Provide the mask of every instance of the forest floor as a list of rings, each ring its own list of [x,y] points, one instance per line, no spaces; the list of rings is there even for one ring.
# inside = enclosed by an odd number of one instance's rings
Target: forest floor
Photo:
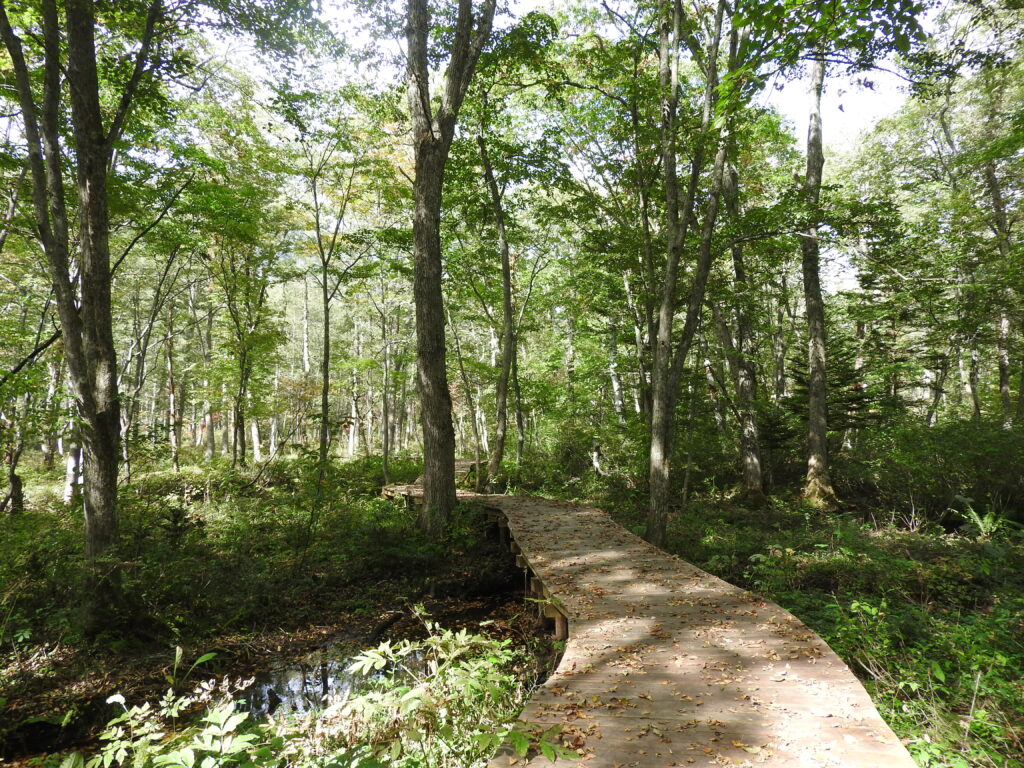
[[[112,713],[106,698],[119,692],[132,704],[159,694],[203,653],[218,654],[190,673],[190,682],[209,674],[247,675],[282,658],[295,658],[338,638],[365,638],[389,611],[423,600],[441,625],[466,626],[534,648],[533,620],[514,591],[522,586],[503,551],[485,541],[480,511],[460,506],[443,542],[428,541],[417,532],[413,513],[377,497],[384,480],[378,459],[335,465],[320,484],[309,460],[298,459],[251,472],[187,465],[178,474],[161,467],[139,467],[122,495],[122,585],[126,600],[120,625],[89,641],[80,635],[82,566],[80,513],[59,501],[56,477],[39,472],[26,478],[30,509],[6,522],[0,550],[0,740],[11,757],[89,739]],[[698,493],[670,519],[668,549],[716,576],[776,601],[820,634],[861,678],[882,714],[921,765],[930,768],[1018,768],[1024,765],[1024,542],[1015,529],[915,527],[863,507],[826,515],[780,493],[764,508],[748,509],[719,490]],[[524,468],[519,490],[592,503],[634,532],[642,532],[646,498],[641,485],[617,474],[601,478],[568,475],[565,462],[547,461],[541,471]],[[395,461],[388,481],[411,482],[420,470],[412,462]],[[390,630],[393,636],[412,633],[416,620]],[[182,662],[175,671],[175,647],[183,647]]]
[[[132,703],[159,701],[174,677],[174,649],[159,645],[137,647],[120,653],[101,645],[73,647],[59,642],[53,646],[43,645],[7,657],[0,675],[7,704],[3,712],[6,732],[0,765],[22,768],[39,764],[48,754],[74,749],[92,753],[99,746],[98,735],[117,711],[106,700],[116,692]],[[276,666],[300,663],[315,652],[340,644],[352,653],[378,642],[370,639],[375,629],[383,624],[390,611],[385,610],[380,618],[361,613],[343,613],[331,616],[329,623],[297,625],[291,628],[227,634],[183,650],[184,669],[179,669],[176,689],[209,678],[241,680],[257,678]],[[449,629],[468,631],[533,647],[543,644],[542,626],[524,606],[521,590],[483,597],[451,597],[438,600],[427,598],[418,601],[432,620]],[[389,626],[382,640],[422,639],[423,626],[408,609],[408,601],[398,597],[392,607],[404,613],[401,621]],[[211,651],[216,657],[189,671],[190,662]]]
[[[280,469],[251,484],[252,476],[222,472],[211,479],[188,467],[178,476],[162,471],[137,475],[122,504],[126,562],[124,586],[133,615],[123,626],[88,641],[75,630],[79,523],[42,480],[29,486],[29,499],[37,499],[21,518],[7,521],[12,530],[0,568],[0,765],[42,765],[44,753],[95,746],[98,734],[117,711],[106,699],[118,692],[131,704],[158,700],[173,682],[175,689],[212,676],[243,679],[339,642],[355,651],[384,639],[422,638],[425,625],[408,608],[420,603],[433,621],[448,629],[464,629],[535,650],[544,646],[539,622],[523,602],[521,576],[511,556],[483,536],[484,521],[472,509],[461,510],[449,539],[437,546],[420,538],[410,512],[377,498],[379,463],[368,459],[331,483],[347,480],[347,497],[311,522],[308,505],[312,489],[303,485],[301,468]],[[398,463],[392,476],[412,480],[418,468]],[[193,661],[210,652],[216,655],[190,670]]]

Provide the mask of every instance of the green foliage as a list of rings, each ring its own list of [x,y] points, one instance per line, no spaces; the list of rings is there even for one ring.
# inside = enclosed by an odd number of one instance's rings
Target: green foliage
[[[846,53],[850,69],[866,69],[892,51],[904,54],[909,52],[912,44],[923,42],[924,34],[917,17],[924,11],[924,4],[910,0],[896,0],[884,3],[856,0],[839,4],[791,1],[769,4],[754,2],[742,4],[735,20],[736,26],[749,26],[753,31],[750,47],[755,49],[763,37],[767,42],[762,55],[781,66],[792,66],[804,56]]]
[[[931,50],[914,64],[925,88],[836,169],[819,211],[791,172],[803,163],[786,122],[752,94],[816,56],[857,71],[921,42],[918,1],[781,2],[725,5],[719,62],[700,53],[714,24],[714,4],[683,5],[675,147],[680,159],[697,157],[702,94],[718,67],[717,116],[730,115],[728,156],[739,172],[736,206],[714,232],[715,269],[676,415],[671,545],[700,565],[777,598],[822,632],[865,677],[924,765],[952,765],[1011,753],[1019,709],[1019,611],[1024,399],[1010,400],[1020,372],[1022,115],[1019,8],[983,1],[939,12]],[[479,511],[460,506],[443,538],[426,540],[412,512],[377,498],[382,483],[413,481],[420,468],[405,459],[321,463],[308,447],[319,420],[375,451],[386,409],[398,444],[415,451],[415,387],[405,95],[346,58],[277,61],[272,94],[247,73],[222,66],[192,31],[202,25],[243,32],[284,52],[315,39],[321,51],[341,51],[303,0],[214,0],[181,5],[178,25],[157,18],[158,37],[109,169],[114,320],[127,453],[119,562],[123,620],[135,633],[101,638],[118,649],[135,640],[174,644],[270,624],[292,627],[336,610],[375,611],[392,596],[418,591],[480,539]],[[496,32],[482,59],[446,173],[443,248],[449,322],[461,338],[465,380],[452,385],[462,455],[470,454],[469,420],[490,433],[501,298],[494,216],[473,135],[485,135],[507,221],[517,338],[515,405],[524,421],[524,457],[499,478],[511,487],[594,501],[636,530],[646,507],[647,390],[667,228],[655,5],[623,10],[578,3],[555,13],[528,12]],[[40,269],[19,131],[0,150],[0,187],[10,203],[0,258],[0,464],[20,467],[30,486],[28,510],[5,523],[0,552],[0,651],[16,671],[47,641],[76,643],[74,613],[86,591],[80,512],[57,501],[54,471],[39,467],[38,443],[72,435],[74,402],[61,378],[61,344],[7,376],[54,325],[50,281]],[[797,234],[819,221],[823,246],[857,266],[859,291],[829,297],[830,466],[839,495],[865,519],[820,514],[784,496],[805,473],[806,402]],[[407,678],[372,691],[377,742],[349,745],[365,762],[392,758],[388,722],[442,742],[426,760],[450,759],[447,714],[430,702],[485,695],[465,682],[507,673],[483,664],[467,679],[448,676],[427,696]],[[739,481],[736,404],[726,358],[739,308],[749,316],[765,485],[779,496],[755,515],[726,503]],[[230,470],[218,460],[172,473],[162,459],[176,423],[186,425],[181,450],[188,455],[205,415],[224,430],[230,408],[260,429],[271,415],[282,458],[250,472]],[[163,758],[180,768],[259,763],[271,737],[220,704]],[[131,77],[150,2],[95,3],[104,118]],[[308,300],[310,264],[320,260],[317,276],[333,297],[327,410],[316,417],[324,310]],[[157,710],[130,708],[116,725],[110,755],[148,754]],[[8,11],[35,68],[40,60],[39,3],[19,3]],[[458,4],[434,4],[431,63],[442,63],[452,42]],[[403,26],[401,3],[359,3],[388,36]],[[481,749],[506,737],[522,754],[532,738],[497,728],[469,739]],[[707,167],[683,185],[703,212],[711,189]],[[741,243],[748,277],[740,288],[729,253]],[[1003,398],[999,354],[1003,342],[1012,377]],[[387,671],[401,654],[391,646],[373,658]],[[395,760],[420,760],[400,743]],[[928,62],[944,64],[944,78],[929,75]],[[694,254],[695,221],[682,250]]]
[[[824,636],[843,657],[852,661],[869,675],[867,684],[882,712],[897,731],[915,734],[908,747],[922,765],[934,766],[987,765],[1010,757],[1016,749],[1014,731],[1020,727],[1018,715],[1023,692],[1019,683],[1024,667],[1019,631],[1022,602],[1019,598],[1008,602],[998,600],[987,613],[964,614],[940,608],[926,611],[881,600],[878,604],[853,600],[848,606],[832,605],[836,615],[834,629]]]
[[[958,513],[964,518],[966,524],[964,528],[976,537],[978,541],[986,541],[1013,532],[1019,534],[1022,529],[1020,525],[1003,517],[996,509],[990,508],[982,514],[975,511],[969,499],[959,498],[965,508]]]
[[[285,739],[272,737],[264,727],[252,722],[249,716],[231,696],[237,691],[229,682],[218,687],[212,681],[199,685],[190,695],[179,696],[170,688],[155,706],[149,702],[129,707],[121,694],[112,695],[106,703],[120,705],[123,712],[109,722],[99,737],[103,743],[98,753],[87,759],[79,753],[71,753],[61,768],[110,768],[114,766],[129,766],[133,768],[227,768],[231,766],[250,767],[278,764],[277,754],[282,751]],[[182,713],[195,705],[205,705],[205,710],[196,723],[182,726],[178,722]]]
[[[488,758],[506,742],[521,756],[539,752],[549,757],[577,758],[576,753],[555,741],[556,730],[538,735],[509,725],[528,696],[527,671],[533,668],[521,649],[514,649],[508,640],[496,640],[464,631],[444,630],[421,614],[428,636],[422,641],[385,642],[354,657],[349,671],[365,678],[355,693],[326,703],[325,709],[304,718],[266,722],[254,722],[234,698],[241,686],[202,684],[188,696],[178,696],[170,689],[158,704],[127,705],[119,693],[107,701],[120,705],[124,711],[108,723],[99,753],[87,759],[77,752],[66,758],[61,768],[234,768],[255,768],[280,765],[283,759],[293,766],[329,766],[349,768],[378,766],[413,767],[472,765]],[[205,712],[195,721],[179,724],[180,714],[197,704],[205,704]]]
[[[193,499],[192,510],[197,519],[174,552],[165,550],[149,522],[151,511],[145,490],[146,479],[140,479],[136,498],[129,497],[125,506],[126,538],[134,550],[129,561],[139,564],[126,575],[126,589],[148,614],[175,634],[187,627],[190,634],[205,628],[245,627],[301,606],[310,616],[323,609],[332,598],[345,600],[350,586],[371,574],[393,574],[394,557],[408,561],[407,578],[414,583],[428,576],[441,562],[440,553],[417,531],[413,514],[377,497],[381,482],[379,461],[364,460],[351,465],[331,464],[321,482],[315,457],[302,457],[291,462],[279,462],[260,477],[231,473],[222,476],[223,487],[211,490],[209,502]],[[409,463],[397,462],[396,471],[413,477],[417,469]],[[198,583],[194,574],[203,571],[207,577]],[[157,474],[152,480],[175,478],[167,474]],[[381,584],[385,593],[398,587]],[[234,585],[229,591],[220,588],[225,582]]]
[[[1017,459],[1024,450],[1024,434],[990,422],[948,421],[930,427],[914,422],[892,422],[863,434],[855,463],[843,463],[838,466],[837,481],[850,487],[856,487],[877,499],[881,508],[909,525],[920,525],[926,522],[941,522],[951,527],[958,522],[958,514],[950,514],[951,509],[966,512],[966,504],[1012,520],[1024,507],[1024,483]]]
[[[445,565],[444,548],[426,540],[417,529],[413,513],[377,497],[383,482],[379,458],[329,465],[326,486],[331,491],[317,499],[315,461],[301,459],[277,461],[257,471],[237,471],[219,463],[208,469],[185,465],[180,472],[138,467],[132,484],[121,495],[124,606],[137,639],[158,639],[184,643],[211,633],[315,617],[329,605],[376,608],[354,594],[353,585],[373,575],[381,599],[402,592],[401,582],[416,587]],[[83,580],[79,513],[32,485],[38,502],[23,515],[7,520],[0,570],[0,623],[3,644],[13,643],[17,633],[31,632],[39,643],[64,634],[73,623]],[[408,482],[419,474],[418,464],[399,458],[391,463],[392,478]],[[461,533],[462,546],[471,547],[477,541],[478,528]],[[399,558],[408,564],[403,578],[395,579],[393,564]]]
[[[870,372],[857,369],[855,364],[856,352],[849,343],[844,343],[833,334],[828,340],[827,359],[828,424],[830,432],[839,433],[864,427],[869,420],[876,420],[880,417],[877,405],[877,392],[869,392],[865,381]],[[805,360],[793,358],[790,363],[794,379],[794,393],[784,401],[784,407],[805,423],[808,404],[808,379]],[[872,406],[876,406],[873,413],[868,412]]]
[[[321,741],[317,749],[336,752],[332,759],[338,766],[437,766],[470,765],[488,757],[508,738],[513,729],[506,725],[521,710],[527,691],[515,669],[525,661],[506,641],[496,641],[462,631],[442,630],[427,619],[428,638],[419,642],[384,643],[354,658],[350,671],[367,676],[369,691],[327,708],[321,720]],[[388,669],[391,673],[383,677],[371,677]]]

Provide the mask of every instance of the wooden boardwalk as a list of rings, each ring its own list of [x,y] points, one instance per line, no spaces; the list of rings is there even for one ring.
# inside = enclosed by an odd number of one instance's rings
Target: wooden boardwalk
[[[480,502],[508,533],[507,541],[530,578],[531,590],[550,599],[547,610],[557,618],[556,629],[569,634],[558,670],[538,689],[521,714],[522,722],[544,727],[562,724],[562,741],[578,752],[579,760],[559,760],[557,764],[604,768],[747,766],[912,768],[914,761],[878,713],[860,682],[819,636],[779,606],[732,585],[654,547],[622,528],[598,509],[559,501],[516,496],[484,496],[468,493],[464,497]],[[551,766],[544,756],[521,758],[502,752],[490,766]],[[392,486],[387,493],[416,500],[422,490],[416,486]]]

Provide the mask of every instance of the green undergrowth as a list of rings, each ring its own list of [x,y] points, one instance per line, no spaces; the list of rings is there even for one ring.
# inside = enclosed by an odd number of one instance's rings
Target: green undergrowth
[[[515,727],[514,720],[528,696],[537,673],[535,656],[508,641],[463,631],[453,632],[425,619],[426,638],[419,641],[384,642],[354,657],[348,671],[361,679],[353,693],[328,698],[322,710],[302,716],[256,719],[248,716],[236,692],[244,683],[206,682],[184,696],[170,690],[157,702],[130,704],[118,693],[108,700],[123,709],[101,735],[102,747],[91,755],[79,753],[37,761],[39,768],[106,768],[126,766],[133,768],[276,768],[281,765],[336,768],[448,768],[482,766],[506,742],[521,758],[537,752],[552,756],[577,756],[555,741],[557,733],[542,734]]]
[[[768,509],[750,510],[735,506],[695,502],[671,520],[668,549],[710,572],[775,600],[817,631],[863,680],[876,705],[922,766],[1024,766],[1024,543],[1016,536],[987,537],[966,526],[962,532],[946,533],[940,529],[909,531],[840,514],[826,514],[795,502],[776,500]]]
[[[430,542],[417,530],[413,513],[377,497],[384,480],[377,458],[328,465],[322,476],[312,459],[294,459],[254,469],[236,470],[221,464],[184,466],[179,473],[160,467],[137,469],[120,495],[121,543],[109,560],[120,563],[121,604],[117,608],[109,642],[196,641],[212,633],[293,624],[328,610],[373,611],[396,590],[393,564],[397,559],[409,565],[402,572],[423,580],[445,564],[452,542]],[[64,505],[52,491],[41,484],[29,486],[30,507],[25,514],[5,520],[4,556],[0,561],[0,642],[10,640],[14,633],[39,639],[74,638],[84,591],[81,512],[77,505]],[[391,478],[410,482],[420,469],[410,461],[391,461]]]
[[[484,540],[485,520],[478,509],[463,505],[456,509],[445,536],[433,541],[419,530],[415,511],[378,497],[384,480],[379,458],[331,463],[321,476],[315,460],[306,456],[239,471],[219,463],[183,466],[179,473],[158,465],[136,466],[120,497],[121,542],[109,561],[120,561],[117,599],[99,636],[84,635],[82,606],[91,600],[84,567],[81,508],[60,501],[56,480],[41,474],[26,485],[29,507],[24,513],[7,519],[0,545],[0,751],[47,748],[54,739],[77,739],[109,711],[102,703],[112,679],[130,681],[132,690],[152,690],[161,677],[162,654],[176,645],[219,652],[209,671],[224,672],[271,636],[288,646],[291,632],[298,632],[296,643],[317,642],[317,628],[328,626],[356,634],[370,632],[381,613],[442,586],[447,596],[495,586],[473,580],[480,571],[493,581],[503,571],[487,558],[499,558],[496,547]],[[390,462],[390,481],[411,483],[421,471],[415,462],[399,459]]]

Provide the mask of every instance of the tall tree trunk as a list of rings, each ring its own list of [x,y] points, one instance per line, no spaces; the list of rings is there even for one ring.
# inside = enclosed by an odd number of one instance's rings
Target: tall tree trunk
[[[427,0],[408,0],[407,13],[408,71],[408,99],[412,123],[414,163],[413,203],[414,294],[416,321],[418,388],[422,406],[424,465],[424,498],[422,527],[436,536],[444,530],[448,514],[456,504],[454,468],[455,441],[450,390],[447,381],[440,232],[440,217],[445,167],[455,130],[456,121],[480,54],[490,36],[496,0],[484,0],[474,20],[472,0],[459,0],[445,85],[439,103],[432,103],[428,43],[431,23]]]
[[[950,355],[943,355],[941,359],[937,373],[932,385],[932,398],[926,413],[926,424],[930,427],[936,423],[937,414],[945,391],[945,384],[948,376],[950,364]]]
[[[279,404],[279,371],[275,368],[273,380],[273,400],[275,404],[270,420],[268,444],[268,452],[271,457],[275,457],[278,452],[278,445],[280,425],[280,416],[281,408]]]
[[[310,370],[309,318],[309,293],[308,276],[304,275],[303,280],[302,344],[302,370],[304,378],[308,378]]]
[[[487,419],[481,404],[483,401],[483,394],[479,384],[476,388],[476,418],[479,425],[481,441],[481,446],[485,457],[489,455],[490,447],[489,427]],[[488,479],[484,476],[484,480]]]
[[[355,457],[359,446],[359,433],[363,421],[359,409],[359,400],[360,396],[359,385],[359,377],[354,368],[350,376],[350,407],[348,453],[349,458]],[[355,355],[357,359],[361,359],[363,355],[362,334],[357,319],[356,326]]]
[[[25,441],[24,425],[28,423],[32,399],[32,393],[26,393],[22,399],[23,403],[22,412],[19,419],[17,399],[12,405],[13,422],[10,426],[13,432],[7,457],[8,491],[5,498],[0,502],[0,515],[5,509],[12,515],[18,515],[24,512],[24,500],[23,481],[18,472],[18,465],[24,449]]]
[[[609,359],[609,376],[611,385],[613,409],[620,424],[625,422],[624,413],[625,409],[624,405],[622,379],[618,369],[618,328],[613,322],[609,330],[609,345],[608,349]]]
[[[28,152],[36,230],[46,255],[62,331],[70,379],[79,409],[84,458],[85,552],[93,588],[86,618],[86,631],[109,627],[117,596],[117,569],[97,562],[118,542],[117,486],[120,445],[120,421],[116,357],[112,330],[107,175],[112,153],[138,85],[146,72],[152,38],[162,9],[160,0],[152,1],[136,55],[134,71],[117,104],[109,131],[104,129],[96,60],[94,4],[91,0],[66,0],[63,34],[55,0],[43,0],[40,10],[43,73],[34,85],[19,38],[11,26],[5,5],[0,2],[0,33],[10,58]],[[65,73],[69,87],[79,219],[77,266],[79,292],[71,275],[69,231],[63,171],[62,122],[68,113],[61,105]],[[66,68],[62,60],[62,50],[67,52]]]
[[[224,457],[232,452],[232,444],[234,437],[234,409],[232,408],[230,414],[228,412],[228,401],[226,384],[222,383],[221,388],[222,418],[224,422],[221,432],[221,452]]]
[[[655,250],[650,217],[650,202],[651,186],[643,177],[640,166],[641,150],[640,122],[638,106],[635,95],[630,101],[630,114],[635,149],[637,188],[640,208],[643,237],[643,247],[642,251],[644,283],[646,288],[643,292],[643,331],[640,323],[636,323],[639,377],[638,384],[638,398],[641,404],[641,414],[648,418],[651,412],[651,390],[648,384],[647,360],[644,351],[645,344],[648,349],[657,332],[655,322],[654,289],[655,283],[654,254]],[[652,179],[656,179],[656,172],[650,175]],[[629,288],[627,284],[626,289],[628,298]],[[644,336],[646,331],[646,343]]]
[[[752,328],[750,314],[752,303],[742,244],[734,244],[731,249],[734,277],[736,341],[735,352],[732,357],[740,435],[741,460],[743,471],[743,494],[748,503],[761,504],[764,500],[764,483],[756,409],[757,393],[757,382],[754,364],[757,353],[757,347]],[[725,175],[724,195],[727,211],[733,220],[737,221],[740,215],[738,171],[730,162]]]
[[[725,145],[721,145],[716,156],[712,190],[701,235],[700,253],[695,267],[684,327],[679,341],[674,340],[673,327],[676,311],[680,257],[692,218],[718,91],[717,72],[723,15],[725,10],[724,1],[718,5],[712,39],[706,54],[706,76],[701,125],[690,166],[690,175],[684,198],[680,201],[677,171],[677,121],[679,78],[679,48],[682,36],[682,10],[678,3],[662,2],[661,7],[660,56],[661,64],[660,79],[662,106],[662,163],[665,180],[667,252],[652,369],[651,437],[649,455],[649,475],[650,495],[645,538],[656,546],[665,546],[668,514],[670,508],[671,464],[677,392],[682,370],[696,331],[711,263],[711,242],[717,211],[725,160]]]
[[[78,433],[78,425],[73,421],[69,421],[66,430],[65,469],[65,478],[62,498],[65,504],[71,504],[80,489],[82,481],[82,453]]]
[[[805,306],[808,329],[809,398],[808,427],[808,460],[804,496],[824,508],[835,508],[837,501],[829,473],[827,435],[826,340],[824,305],[820,279],[818,227],[813,223],[801,239],[802,266]],[[821,100],[825,71],[825,62],[819,59],[811,63],[811,105],[807,144],[807,165],[805,188],[811,206],[818,206],[824,161],[821,114]]]
[[[521,468],[524,456],[526,436],[518,364],[518,349],[515,347],[512,363],[512,381],[515,404],[515,412],[517,436],[516,451],[516,466]]]
[[[1011,428],[1013,421],[1013,409],[1011,397],[1010,366],[1010,333],[1011,327],[1009,313],[1004,310],[999,315],[997,322],[997,355],[999,387],[1002,422],[1005,428]]]
[[[775,324],[772,334],[772,346],[773,368],[772,387],[773,401],[778,406],[787,395],[786,362],[789,347],[786,320],[789,315],[788,308],[789,304],[787,279],[783,273],[780,282],[780,295],[775,310]]]
[[[358,437],[360,422],[357,405],[357,383],[355,375],[353,374],[351,383],[352,387],[350,401],[350,412],[348,426],[348,457],[353,459],[358,449]]]
[[[407,378],[405,374],[405,368],[403,364],[399,369],[401,385],[397,405],[395,409],[396,414],[395,423],[395,446],[399,452],[403,452],[407,450],[408,445],[407,430],[409,413],[408,409],[407,388]],[[400,354],[400,358],[404,357],[404,352]]]
[[[441,534],[448,514],[456,505],[455,470],[455,437],[452,419],[452,402],[447,378],[440,234],[440,214],[444,167],[448,151],[435,142],[424,142],[416,157],[416,172],[414,188],[414,289],[416,320],[418,389],[422,407],[421,411],[424,457],[424,516],[421,525],[436,536]]]
[[[240,354],[238,362],[240,374],[239,382],[235,397],[233,418],[234,438],[232,445],[232,466],[246,466],[247,460],[246,411],[246,400],[248,396],[248,380],[250,368],[247,356],[244,350]]]
[[[571,290],[565,314],[566,330],[565,380],[570,410],[571,414],[576,412],[576,392],[575,388],[576,374],[576,317],[575,308],[578,303],[578,299]]]
[[[212,388],[212,382],[208,377],[203,380],[204,386],[204,418],[206,425],[204,455],[204,460],[208,462],[213,459],[216,449],[216,425],[214,415],[214,398]],[[209,371],[213,364],[212,349],[213,312],[211,311],[207,314],[205,328],[201,331],[200,335],[203,340],[202,352],[205,371]]]
[[[1006,287],[1000,291],[1005,305],[998,315],[997,322],[997,358],[1001,413],[1004,427],[1009,428],[1012,424],[1014,416],[1011,399],[1010,368],[1010,339],[1011,325],[1009,307],[1013,305],[1013,289]],[[992,205],[994,215],[991,227],[996,237],[997,245],[1003,264],[1012,264],[1011,224],[1001,183],[998,176],[995,161],[990,159],[985,166],[985,182]]]
[[[504,454],[508,423],[508,391],[513,357],[516,345],[514,321],[513,291],[509,247],[507,238],[505,216],[500,191],[495,178],[483,135],[477,136],[485,178],[490,195],[493,214],[495,218],[501,262],[502,280],[502,314],[501,363],[495,391],[495,432],[487,472],[493,492],[495,481],[499,475]]]
[[[320,467],[318,477],[322,481],[328,457],[328,451],[330,436],[329,426],[330,360],[331,353],[330,344],[330,294],[328,281],[330,276],[327,262],[322,262],[322,269],[320,277],[323,320],[323,338],[321,368],[321,387],[318,461]]]
[[[254,462],[262,462],[263,458],[260,432],[258,420],[255,417],[250,420],[250,434],[252,446]]]
[[[90,562],[105,554],[118,540],[117,482],[120,442],[119,406],[116,359],[112,328],[107,193],[107,169],[109,150],[102,121],[94,35],[93,3],[88,0],[67,0],[66,9],[68,80],[75,85],[70,89],[72,122],[76,149],[79,210],[80,307],[74,308],[69,285],[58,299],[66,346],[70,336],[81,338],[81,350],[68,358],[83,418],[81,434],[83,444],[86,554]]]
[[[48,381],[47,393],[44,409],[45,417],[41,445],[44,468],[48,471],[53,470],[58,446],[60,404],[63,380],[63,358],[47,363]]]
[[[17,444],[13,447],[9,457],[8,470],[8,491],[6,496],[0,503],[0,515],[6,510],[11,516],[23,514],[24,510],[24,498],[23,481],[17,470],[24,445],[19,436]]]
[[[166,352],[168,404],[167,410],[168,422],[168,432],[172,466],[175,473],[180,472],[181,417],[176,378],[174,351],[174,320],[175,306],[172,300],[168,307],[167,336],[165,344]]]
[[[364,455],[368,456],[372,454],[373,448],[374,421],[375,417],[374,406],[374,392],[371,386],[368,386],[365,392],[365,401],[366,403],[365,414],[362,420],[364,426],[363,439],[363,445]]]
[[[648,327],[646,337],[628,275],[624,275],[624,286],[627,305],[633,318],[634,360],[636,366],[637,388],[633,394],[634,408],[638,415],[642,415],[650,427],[651,401],[651,381],[648,363],[651,341],[655,336],[653,319]]]
[[[392,434],[391,401],[391,360],[389,327],[387,314],[381,313],[381,325],[383,349],[382,415],[382,473],[386,484],[390,483],[389,472],[389,464]]]
[[[477,408],[473,397],[471,385],[465,368],[458,331],[449,314],[448,321],[452,328],[452,335],[455,346],[456,356],[463,387],[466,393],[467,401],[471,416],[474,447],[475,477],[476,477],[475,488],[476,492],[481,492],[483,484],[486,479],[481,471],[481,460],[482,452],[481,437],[477,417]]]
[[[650,471],[651,497],[648,513],[646,538],[657,546],[664,546],[670,500],[671,456],[675,423],[675,408],[684,366],[700,323],[700,312],[703,302],[713,257],[713,238],[721,192],[725,163],[725,144],[719,146],[712,173],[712,185],[703,223],[699,248],[684,326],[673,350],[668,346],[672,355],[668,371],[661,371],[656,381],[652,420],[651,467]],[[654,368],[661,367],[660,361]]]
[[[980,421],[982,413],[980,394],[980,362],[976,339],[973,339],[970,354],[970,362],[968,370],[968,387],[972,403],[972,418],[976,421]]]

